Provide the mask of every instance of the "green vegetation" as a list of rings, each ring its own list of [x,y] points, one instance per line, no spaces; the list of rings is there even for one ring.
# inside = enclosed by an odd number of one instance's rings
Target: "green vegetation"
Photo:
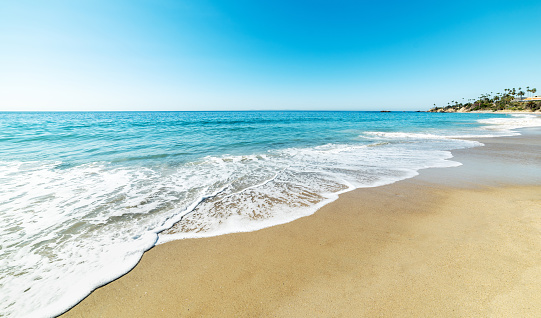
[[[462,102],[456,101],[449,102],[447,106],[441,107],[434,106],[429,112],[460,112],[483,111],[541,111],[541,100],[531,100],[525,99],[524,95],[533,96],[537,92],[537,88],[526,87],[526,93],[519,86],[518,90],[514,88],[510,89],[505,89],[503,93],[497,93],[483,94],[476,99],[472,99],[466,100],[462,97]]]

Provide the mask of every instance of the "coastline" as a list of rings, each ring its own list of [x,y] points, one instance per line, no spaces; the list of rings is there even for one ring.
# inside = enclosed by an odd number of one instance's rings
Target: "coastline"
[[[498,110],[494,111],[437,111],[435,112],[446,113],[477,113],[496,114],[532,114],[536,115],[541,113],[541,111],[522,111],[502,110]]]
[[[453,151],[454,160],[464,163],[462,167],[422,170],[419,176],[382,187],[358,189],[341,195],[339,199],[325,206],[313,215],[285,224],[254,232],[230,234],[216,237],[175,241],[157,246],[145,253],[140,263],[131,272],[94,292],[64,315],[68,317],[117,316],[314,316],[368,316],[471,315],[540,314],[541,310],[539,299],[541,259],[538,237],[540,229],[541,175],[535,161],[540,156],[539,129],[524,129],[522,136],[484,139],[485,147]]]
[[[506,110],[498,110],[494,111],[470,111],[470,113],[498,113],[517,114],[537,114],[541,113],[541,111],[525,111],[527,110],[522,111],[516,110],[518,111]]]
[[[445,113],[480,113],[493,114],[491,113],[500,114],[532,114],[536,115],[541,113],[541,110],[531,111],[533,110],[484,110],[464,111],[459,109],[457,110],[453,109],[447,110],[443,109],[434,110],[434,111],[430,110],[426,112]]]

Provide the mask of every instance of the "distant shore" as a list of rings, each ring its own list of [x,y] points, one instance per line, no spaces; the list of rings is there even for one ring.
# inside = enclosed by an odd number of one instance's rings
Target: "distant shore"
[[[64,317],[141,317],[200,316],[241,317],[267,316],[280,317],[342,316],[541,316],[541,244],[539,240],[541,196],[541,129],[529,129],[524,136],[481,139],[487,146],[454,151],[455,159],[465,164],[456,168],[422,170],[418,177],[382,187],[361,189],[341,195],[338,200],[324,207],[315,214],[290,223],[248,233],[232,234],[209,238],[174,241],[155,247],[145,254],[134,270],[117,280],[97,290],[67,313]]]
[[[534,96],[538,89],[527,86],[524,92],[521,87],[504,89],[504,93],[497,93],[483,94],[477,98],[467,100],[463,97],[461,102],[457,100],[452,101],[447,104],[447,106],[439,107],[435,105],[427,112],[541,112],[541,96]],[[531,95],[525,98],[526,95]]]
[[[443,109],[439,109],[435,111],[430,111],[428,112],[447,113],[506,113],[513,114],[517,113],[522,114],[541,114],[541,110],[532,111],[530,110],[485,110],[471,111],[467,110]]]

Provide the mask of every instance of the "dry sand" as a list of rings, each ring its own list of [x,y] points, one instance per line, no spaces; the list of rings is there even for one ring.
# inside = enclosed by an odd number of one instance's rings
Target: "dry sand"
[[[140,263],[128,274],[96,291],[67,313],[65,317],[202,317],[435,317],[541,317],[541,135],[537,129],[523,136],[483,140],[488,146],[454,152],[463,167],[425,170],[418,177],[383,187],[358,190],[341,195],[338,200],[324,207],[313,215],[290,223],[254,232],[233,234],[210,238],[175,241],[158,246],[145,253]]]

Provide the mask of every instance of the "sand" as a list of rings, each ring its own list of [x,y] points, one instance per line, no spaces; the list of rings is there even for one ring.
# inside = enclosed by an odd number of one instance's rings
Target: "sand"
[[[464,163],[462,167],[423,170],[418,177],[382,187],[361,189],[341,195],[339,199],[307,217],[285,224],[254,232],[225,235],[217,237],[176,241],[157,246],[146,253],[139,264],[128,274],[97,290],[67,313],[66,317],[312,317],[490,317],[541,317],[541,137],[540,130],[525,130],[525,136],[482,140],[487,146],[453,152],[457,160]]]

